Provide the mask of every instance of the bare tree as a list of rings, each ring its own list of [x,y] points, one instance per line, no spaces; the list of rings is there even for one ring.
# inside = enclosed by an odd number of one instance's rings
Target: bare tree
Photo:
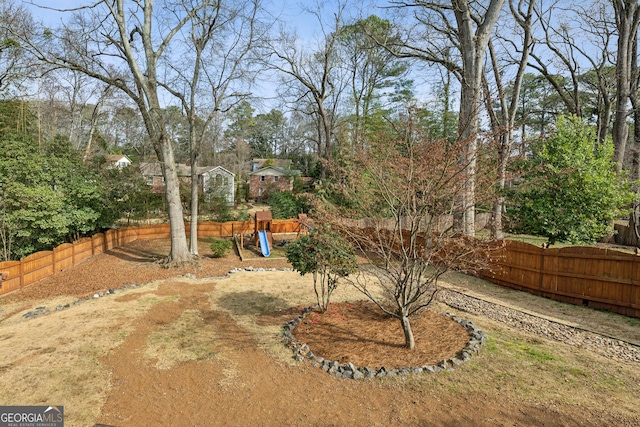
[[[398,126],[396,136],[386,135],[367,142],[355,158],[359,168],[353,168],[349,181],[358,185],[341,188],[356,208],[340,212],[334,217],[331,212],[323,219],[333,224],[352,240],[368,261],[359,275],[349,281],[385,312],[399,321],[404,334],[406,347],[412,349],[415,345],[410,319],[431,303],[438,288],[437,283],[442,274],[454,267],[471,269],[480,262],[479,252],[480,240],[457,234],[453,229],[452,214],[456,208],[457,197],[465,192],[468,176],[465,169],[470,163],[461,164],[460,159],[467,149],[465,141],[450,142],[428,140],[408,119],[408,124]],[[381,296],[377,291],[380,287],[383,291]]]
[[[315,16],[320,26],[321,35],[316,49],[312,50],[302,45],[295,35],[288,33],[285,29],[281,29],[279,35],[264,45],[262,58],[265,66],[272,71],[282,74],[285,78],[282,87],[291,89],[287,95],[295,99],[294,103],[299,104],[306,99],[303,105],[312,107],[310,111],[317,119],[317,138],[318,156],[330,160],[332,156],[332,145],[337,116],[338,99],[345,85],[345,80],[336,75],[339,71],[338,40],[342,23],[342,15],[348,3],[339,1],[330,27],[326,22],[322,14],[323,10],[321,6],[309,11]]]
[[[401,44],[391,44],[381,41],[398,56],[414,58],[434,64],[440,64],[456,74],[461,84],[458,129],[458,139],[467,141],[467,151],[464,155],[467,173],[470,177],[466,181],[466,191],[461,196],[464,234],[475,235],[475,193],[476,189],[474,177],[477,166],[477,158],[479,123],[482,95],[482,78],[488,45],[505,0],[491,0],[482,4],[466,0],[441,1],[432,2],[416,1],[405,2],[393,1],[392,4],[400,8],[409,8],[414,10],[414,18],[417,24]],[[448,55],[450,48],[457,49],[459,56]],[[417,32],[417,27],[423,30]]]
[[[28,61],[24,54],[17,37],[13,34],[24,34],[33,31],[33,22],[32,17],[28,10],[22,5],[16,5],[14,1],[10,0],[0,0],[0,37],[3,41],[0,44],[0,93],[4,93],[13,86],[18,85],[26,78],[26,70],[28,65]]]
[[[634,53],[635,43],[640,23],[640,7],[637,0],[612,0],[614,8],[616,25],[618,32],[618,38],[616,60],[616,110],[613,128],[614,158],[617,164],[617,172],[621,171],[623,166],[629,129],[627,121],[629,97],[630,96],[632,67],[631,60],[635,57]]]
[[[52,66],[78,71],[114,87],[125,93],[137,106],[157,155],[161,162],[165,181],[165,192],[171,229],[171,251],[167,259],[170,264],[178,264],[191,261],[192,257],[187,246],[173,142],[168,135],[163,115],[160,85],[165,65],[179,57],[183,48],[176,35],[193,25],[198,13],[218,3],[213,1],[203,1],[192,4],[186,1],[170,0],[159,2],[152,0],[127,1],[123,0],[97,0],[93,4],[73,9],[56,9],[73,15],[71,19],[56,31],[46,31],[39,38],[36,34],[20,39],[24,46],[39,60]]]
[[[615,27],[609,6],[606,1],[598,0],[586,7],[578,7],[576,11],[581,20],[579,29],[583,37],[590,41],[590,45],[597,49],[588,49],[577,43],[576,48],[590,65],[591,69],[581,76],[581,83],[597,95],[593,102],[596,112],[596,128],[598,140],[602,142],[609,135],[611,124],[612,110],[616,95],[616,83],[614,74],[615,66],[615,55],[611,48],[612,42],[615,37]]]
[[[579,117],[591,116],[590,110],[595,109],[598,140],[603,140],[609,132],[612,108],[615,97],[611,87],[610,69],[616,64],[611,44],[615,34],[615,25],[611,16],[611,9],[608,1],[595,0],[587,5],[572,5],[568,7],[558,0],[549,4],[539,4],[534,8],[542,33],[541,39],[536,41],[529,66],[539,72],[555,90],[568,112]],[[586,92],[595,93],[595,99],[589,100]]]
[[[498,114],[495,113],[492,104],[492,99],[487,83],[485,87],[485,97],[494,135],[498,140],[498,194],[494,203],[492,231],[494,239],[504,239],[502,215],[504,208],[505,199],[503,195],[507,177],[507,166],[513,150],[513,132],[516,127],[516,116],[521,89],[528,61],[530,50],[533,44],[533,36],[532,31],[534,0],[519,0],[517,5],[514,0],[509,0],[509,7],[516,24],[516,33],[522,33],[522,38],[517,45],[512,37],[505,37],[505,52],[516,52],[508,58],[509,63],[514,64],[517,69],[508,94],[503,83],[504,68],[500,66],[495,48],[491,40],[488,46],[491,67],[496,88],[498,104]]]
[[[561,21],[558,26],[558,22],[562,17],[562,13],[566,11],[559,5],[560,1],[556,0],[550,4],[542,4],[534,8],[538,22],[542,30],[542,42],[537,42],[535,47],[542,46],[542,53],[534,47],[530,53],[531,60],[529,66],[539,72],[553,87],[563,102],[567,110],[571,114],[579,117],[583,117],[583,108],[580,93],[580,84],[581,64],[579,54],[575,48],[576,44],[569,24]],[[569,74],[569,84],[554,71],[558,68]]]
[[[249,93],[239,90],[238,84],[247,82],[251,77],[250,68],[247,60],[257,37],[257,14],[260,9],[260,0],[218,2],[196,10],[199,0],[185,1],[194,12],[194,22],[184,40],[187,49],[182,61],[169,65],[176,77],[169,82],[161,85],[178,99],[185,113],[188,126],[191,179],[190,236],[190,251],[192,255],[198,255],[198,212],[199,192],[198,169],[202,145],[207,133],[207,129],[216,116],[232,108],[239,101],[248,97]]]

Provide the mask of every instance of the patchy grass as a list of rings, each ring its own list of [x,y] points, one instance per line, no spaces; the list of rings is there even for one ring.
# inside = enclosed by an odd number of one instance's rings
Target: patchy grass
[[[361,387],[365,390],[407,390],[424,400],[443,399],[465,396],[478,400],[525,403],[552,410],[557,405],[571,405],[615,418],[621,416],[636,420],[640,415],[640,371],[638,364],[615,362],[580,349],[512,328],[486,318],[465,313],[455,313],[472,321],[489,335],[489,340],[477,356],[453,370],[434,375],[412,375],[355,384],[334,380],[337,388]],[[159,291],[156,283],[89,302],[25,322],[18,313],[0,324],[0,387],[11,392],[0,395],[0,405],[66,403],[66,421],[69,426],[93,425],[99,416],[110,386],[110,375],[103,361],[135,331],[140,318],[157,304],[178,299],[169,285]],[[292,272],[253,272],[232,274],[228,279],[219,280],[212,290],[201,295],[206,307],[188,308],[177,319],[165,324],[158,324],[147,339],[143,356],[157,367],[165,369],[195,360],[224,359],[223,385],[230,387],[239,382],[244,373],[233,358],[226,359],[232,352],[233,340],[219,340],[219,332],[206,322],[207,310],[227,312],[239,326],[251,333],[256,343],[278,362],[292,363],[291,352],[282,345],[278,334],[283,323],[298,315],[300,309],[315,303],[311,278]],[[483,281],[462,280],[461,274],[446,277],[454,285],[533,310],[540,310],[548,315],[556,315],[553,302],[518,292],[501,293]],[[363,297],[351,288],[342,285],[334,295],[334,301],[359,300]],[[579,308],[575,317],[563,314],[577,322],[593,317],[592,322],[601,322],[600,312]],[[173,286],[193,286],[191,281],[174,281]],[[633,330],[626,317],[612,317]],[[435,304],[435,311],[454,311],[450,307]],[[320,373],[308,372],[310,380]],[[608,327],[617,329],[619,324],[614,323]]]
[[[148,338],[145,353],[145,357],[156,362],[155,366],[159,369],[169,369],[178,364],[196,360],[206,360],[215,358],[214,344],[217,338],[211,328],[206,328],[199,310],[186,310],[177,321],[161,326],[158,331],[152,333]]]
[[[626,364],[609,360],[574,347],[541,338],[480,317],[470,316],[467,312],[458,314],[470,319],[489,334],[488,342],[479,355],[446,375],[408,377],[402,380],[412,383],[413,388],[464,394],[484,393],[488,398],[509,395],[540,405],[551,406],[556,402],[588,407],[606,414],[613,406],[620,413],[630,417],[638,417],[640,404],[640,372],[637,364]]]

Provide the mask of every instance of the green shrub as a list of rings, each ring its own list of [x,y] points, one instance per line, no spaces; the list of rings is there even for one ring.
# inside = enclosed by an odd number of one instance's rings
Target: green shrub
[[[338,280],[355,272],[358,266],[353,246],[339,234],[326,226],[319,228],[313,229],[309,235],[302,237],[286,246],[286,257],[293,267],[297,271],[303,276],[308,273],[313,274],[314,289],[319,307],[324,311],[328,308],[331,295],[338,285]]]
[[[271,208],[272,214],[274,219],[282,219],[295,218],[300,213],[308,213],[309,209],[309,201],[306,196],[293,194],[291,191],[274,191],[269,193],[268,197],[265,201]]]
[[[211,243],[210,247],[212,251],[214,258],[220,258],[224,257],[231,251],[232,247],[232,242],[228,240],[216,240]]]
[[[612,221],[626,214],[625,208],[631,205],[634,195],[631,190],[633,185],[624,174],[616,173],[612,157],[614,148],[610,139],[598,143],[595,134],[595,129],[587,125],[582,119],[574,117],[558,117],[555,129],[550,135],[535,142],[531,146],[533,155],[522,162],[515,164],[515,171],[519,178],[507,193],[509,202],[508,209],[512,230],[521,233],[547,237],[549,242],[592,243],[609,233]]]

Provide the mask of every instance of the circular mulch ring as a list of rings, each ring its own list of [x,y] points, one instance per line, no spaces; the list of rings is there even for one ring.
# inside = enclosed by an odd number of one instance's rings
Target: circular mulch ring
[[[449,317],[426,310],[412,319],[412,327],[416,344],[414,350],[409,350],[404,347],[404,335],[398,320],[384,313],[374,303],[363,301],[344,303],[331,303],[325,314],[318,311],[309,312],[297,325],[294,332],[296,341],[305,343],[315,355],[342,363],[350,362],[358,366],[398,368],[436,364],[441,361],[455,357],[467,344],[470,338],[469,332],[460,324]]]

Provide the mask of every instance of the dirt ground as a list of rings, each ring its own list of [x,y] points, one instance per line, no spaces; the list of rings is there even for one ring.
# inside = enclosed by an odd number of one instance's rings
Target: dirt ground
[[[315,302],[310,278],[289,271],[243,272],[221,278],[230,268],[241,266],[276,268],[287,266],[286,260],[257,258],[241,262],[234,255],[221,260],[210,258],[203,243],[200,267],[164,270],[156,262],[169,251],[167,241],[140,241],[99,256],[0,299],[0,405],[64,405],[67,426],[280,426],[284,425],[339,426],[563,426],[640,425],[640,366],[612,361],[576,348],[537,337],[481,317],[462,314],[489,334],[489,342],[477,357],[453,370],[434,375],[414,375],[365,381],[336,379],[305,362],[295,363],[278,337],[281,325]],[[395,324],[386,322],[389,331],[376,336],[382,329],[371,325],[385,322],[377,314],[350,316],[350,310],[368,311],[367,305],[352,302],[362,297],[343,286],[336,293],[333,301],[350,303],[339,305],[323,321],[312,317],[298,332],[316,353],[335,351],[348,358],[385,357],[404,365],[403,350],[391,336]],[[472,292],[552,315],[565,316],[595,329],[588,313],[597,318],[598,312],[577,308],[577,312],[539,298],[533,305],[529,295],[511,292],[503,294],[496,286],[459,279],[456,286],[469,287]],[[416,327],[418,345],[444,343],[453,345],[441,351],[455,353],[456,341],[465,333],[435,313],[428,314],[443,323],[433,329]],[[146,284],[55,312],[55,307],[106,290],[136,283]],[[634,335],[639,325],[619,315],[606,322],[611,331]],[[339,341],[370,341],[379,347],[340,349]],[[26,320],[22,315],[40,306],[54,310],[49,314]],[[434,312],[453,311],[446,306],[435,306]],[[178,276],[193,273],[196,280]],[[353,340],[354,334],[367,339]]]

